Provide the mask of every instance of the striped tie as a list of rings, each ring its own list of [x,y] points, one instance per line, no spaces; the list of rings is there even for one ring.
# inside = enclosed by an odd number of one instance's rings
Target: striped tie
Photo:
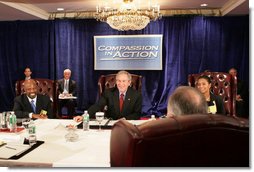
[[[34,100],[31,100],[31,105],[34,113],[36,113],[36,105],[34,104]]]

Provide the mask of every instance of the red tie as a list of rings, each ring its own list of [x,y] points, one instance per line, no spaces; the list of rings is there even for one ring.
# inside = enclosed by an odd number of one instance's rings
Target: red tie
[[[121,94],[119,99],[119,103],[120,113],[122,110],[124,99],[124,94]]]

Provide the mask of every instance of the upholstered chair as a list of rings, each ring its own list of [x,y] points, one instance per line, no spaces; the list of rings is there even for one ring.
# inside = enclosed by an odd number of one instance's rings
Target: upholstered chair
[[[220,95],[223,99],[224,105],[226,112],[227,115],[235,116],[236,114],[236,107],[235,102],[236,104],[237,83],[237,78],[227,73],[219,72],[202,72],[204,73],[193,74],[189,74],[188,77],[188,85],[194,87],[198,86],[197,85],[197,80],[200,76],[205,75],[210,77],[211,79],[212,84],[211,88],[211,92],[215,94],[216,95]]]
[[[250,162],[249,127],[249,121],[246,119],[234,116],[230,116],[207,114],[192,114],[190,115],[181,115],[170,118],[169,117],[145,122],[139,125],[135,125],[128,121],[121,119],[113,125],[110,142],[110,162],[112,167],[250,167]]]
[[[57,91],[56,93],[57,87],[55,81],[53,80],[41,78],[34,78],[35,82],[36,81],[38,88],[38,93],[40,94],[49,96],[50,99],[52,103],[52,108],[54,115],[56,115],[57,107]],[[25,93],[24,88],[24,81],[26,80],[20,80],[15,82],[15,88],[16,96],[20,95]]]
[[[98,87],[99,97],[101,96],[105,89],[111,88],[116,86],[116,78],[115,80],[116,74],[110,74],[108,75],[101,75],[98,81]],[[142,84],[142,76],[133,74],[131,74],[132,78],[131,85],[131,87],[141,92]]]

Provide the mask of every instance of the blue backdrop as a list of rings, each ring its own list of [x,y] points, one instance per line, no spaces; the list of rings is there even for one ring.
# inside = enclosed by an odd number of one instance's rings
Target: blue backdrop
[[[82,110],[87,108],[96,101],[97,95],[97,80],[101,74],[115,73],[118,71],[96,71],[93,69],[94,65],[94,59],[93,36],[98,35],[121,35],[144,34],[163,34],[163,71],[128,71],[131,73],[138,74],[143,76],[143,85],[142,89],[143,101],[143,110],[144,114],[149,114],[154,113],[160,115],[166,112],[167,101],[168,97],[177,86],[187,84],[187,76],[191,73],[198,73],[208,69],[214,71],[227,72],[229,68],[234,67],[238,69],[239,76],[248,86],[249,78],[249,16],[229,17],[212,17],[190,16],[176,16],[174,17],[165,17],[155,22],[151,22],[146,28],[140,31],[117,31],[110,28],[106,23],[98,22],[94,19],[78,20],[31,21],[20,21],[0,22],[0,95],[1,99],[0,104],[0,111],[12,110],[13,105],[13,101],[15,94],[15,81],[24,78],[23,71],[26,66],[29,66],[33,72],[32,77],[37,78],[42,78],[57,79],[62,78],[64,69],[69,67],[72,71],[72,78],[78,82],[78,108]]]

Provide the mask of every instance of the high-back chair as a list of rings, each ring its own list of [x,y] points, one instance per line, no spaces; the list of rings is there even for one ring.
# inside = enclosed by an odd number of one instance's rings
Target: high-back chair
[[[225,110],[227,115],[235,116],[236,114],[236,108],[235,101],[236,103],[237,85],[237,78],[227,73],[219,72],[202,72],[204,73],[193,74],[189,74],[188,77],[188,85],[194,87],[198,86],[197,85],[197,80],[200,76],[205,75],[211,78],[211,92],[215,94],[216,95],[220,95],[223,99]]]
[[[110,74],[106,75],[101,75],[98,81],[98,87],[99,97],[101,96],[105,89],[111,88],[116,86],[116,74]],[[132,78],[131,85],[132,88],[141,92],[142,84],[142,76],[133,74],[131,74]]]
[[[49,96],[49,97],[51,101],[53,113],[56,114],[57,108],[57,91],[56,93],[57,87],[55,81],[53,80],[41,78],[34,78],[38,87],[38,93],[40,94]],[[25,93],[24,88],[24,81],[26,80],[17,80],[15,84],[15,88],[16,96],[20,95]]]
[[[126,120],[121,119],[113,125],[110,142],[110,162],[112,167],[249,167],[250,165],[249,153],[250,149],[249,144],[249,121],[246,119],[230,116],[206,114],[193,114],[189,115],[182,115],[171,118],[165,118],[146,122],[140,125],[134,125]]]

